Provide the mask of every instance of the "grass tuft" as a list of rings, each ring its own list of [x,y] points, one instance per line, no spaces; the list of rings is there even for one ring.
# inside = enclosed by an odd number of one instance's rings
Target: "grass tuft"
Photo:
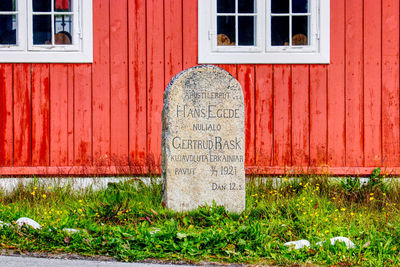
[[[140,180],[134,179],[119,183],[110,183],[106,189],[98,191],[91,190],[75,191],[69,186],[44,186],[34,182],[26,186],[20,186],[11,193],[0,192],[0,221],[13,223],[20,217],[31,217],[43,226],[43,230],[34,230],[27,227],[19,228],[14,225],[0,227],[0,247],[22,251],[71,252],[86,255],[110,255],[121,261],[132,261],[154,258],[195,262],[201,261],[280,264],[284,265],[308,263],[335,265],[400,265],[400,215],[398,205],[400,188],[397,182],[383,183],[384,177],[377,170],[369,178],[369,183],[364,185],[359,178],[347,178],[338,182],[329,182],[328,176],[315,176],[281,177],[274,179],[251,177],[247,183],[246,209],[242,214],[228,213],[225,208],[212,203],[186,213],[178,213],[168,210],[162,202],[162,186],[154,181],[147,185]],[[343,244],[316,246],[317,242],[328,240],[336,235],[350,238],[356,245],[356,249],[347,249]],[[307,238],[312,244],[310,249],[292,250],[282,245],[286,242]],[[69,234],[64,228],[80,229],[79,233]]]

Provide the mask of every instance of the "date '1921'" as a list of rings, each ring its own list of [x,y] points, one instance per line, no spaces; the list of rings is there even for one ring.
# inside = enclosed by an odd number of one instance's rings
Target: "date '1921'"
[[[221,166],[220,173],[222,175],[236,175],[237,173],[237,168],[232,166]]]

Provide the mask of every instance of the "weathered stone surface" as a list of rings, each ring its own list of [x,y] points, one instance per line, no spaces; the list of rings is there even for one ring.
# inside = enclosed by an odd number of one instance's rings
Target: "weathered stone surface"
[[[32,219],[26,217],[23,217],[19,218],[16,222],[16,224],[19,226],[23,226],[25,225],[30,226],[35,229],[40,229],[42,228],[41,225]]]
[[[296,240],[298,241],[293,241],[284,243],[284,246],[288,246],[289,248],[296,249],[301,249],[305,247],[310,247],[310,242],[307,240]]]
[[[64,228],[63,231],[68,232],[70,234],[78,233],[81,231],[76,229],[70,228]]]
[[[330,239],[330,242],[332,246],[335,245],[336,242],[344,242],[348,250],[350,248],[355,248],[356,246],[349,238],[345,237],[338,236],[340,237],[334,237]],[[325,241],[322,241],[317,243],[315,244],[322,247],[324,242],[325,244]]]
[[[227,72],[215,66],[206,65],[191,68],[182,72],[173,78],[166,90],[164,96],[164,107],[162,117],[163,130],[162,135],[162,173],[164,184],[164,200],[168,208],[178,211],[192,210],[206,203],[210,206],[214,201],[219,205],[223,205],[231,212],[242,212],[245,207],[245,174],[244,167],[245,147],[244,124],[244,105],[242,89],[238,81]]]
[[[11,224],[3,222],[4,221],[0,221],[0,228],[3,228],[5,226],[10,227],[11,225]]]

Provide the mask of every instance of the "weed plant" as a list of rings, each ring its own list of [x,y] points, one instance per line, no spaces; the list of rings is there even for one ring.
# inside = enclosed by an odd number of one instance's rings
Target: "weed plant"
[[[247,184],[246,210],[241,214],[228,213],[223,207],[213,204],[209,206],[205,205],[191,212],[177,213],[168,210],[162,201],[161,185],[154,182],[148,185],[136,179],[121,183],[110,183],[107,189],[99,191],[73,191],[70,186],[60,187],[41,186],[36,183],[19,187],[13,192],[0,194],[0,221],[12,223],[22,216],[32,218],[43,226],[42,230],[34,230],[28,227],[17,228],[14,224],[0,228],[0,246],[4,249],[27,251],[78,253],[84,255],[108,255],[122,261],[134,261],[152,258],[192,262],[202,261],[289,265],[307,263],[330,265],[358,265],[369,266],[400,265],[400,238],[399,185],[395,183],[382,183],[383,176],[376,172],[370,176],[370,183],[363,185],[358,178],[349,178],[337,183],[328,182],[328,176],[279,177],[279,183],[267,178],[250,178]],[[327,241],[321,247],[315,244],[320,241],[326,241],[335,236],[349,237],[356,245],[356,249],[348,249],[341,242],[332,247]],[[282,245],[286,242],[307,238],[312,244],[310,248],[294,250]],[[63,231],[64,228],[73,228],[81,230],[73,234]]]

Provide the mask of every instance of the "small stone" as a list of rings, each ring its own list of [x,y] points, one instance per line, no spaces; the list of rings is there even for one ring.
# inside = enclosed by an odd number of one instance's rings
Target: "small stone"
[[[157,234],[155,233],[162,231],[158,228],[153,228],[151,232],[150,230],[150,234],[152,235]]]
[[[354,248],[356,247],[354,243],[348,238],[344,237],[342,237],[338,236],[340,237],[335,237],[330,239],[331,244],[333,245],[337,242],[344,242],[346,244],[347,248]]]
[[[301,249],[305,247],[310,247],[310,242],[307,240],[296,240],[298,241],[293,241],[285,243],[284,246],[287,246],[293,249]]]
[[[344,242],[346,245],[347,249],[351,248],[355,248],[356,247],[354,243],[348,238],[338,236],[340,237],[335,237],[330,239],[330,241],[331,245],[335,245],[336,242]],[[322,246],[325,241],[321,241],[321,242],[316,243],[317,246]]]
[[[10,227],[11,225],[11,224],[3,222],[4,221],[0,221],[0,228],[3,228],[5,226]]]
[[[68,232],[70,234],[79,233],[80,231],[80,230],[69,228],[64,228],[63,231]]]
[[[35,221],[31,219],[26,217],[21,217],[23,218],[19,218],[16,222],[17,225],[21,227],[22,226],[26,225],[30,226],[35,229],[40,229],[42,228],[40,224]]]

